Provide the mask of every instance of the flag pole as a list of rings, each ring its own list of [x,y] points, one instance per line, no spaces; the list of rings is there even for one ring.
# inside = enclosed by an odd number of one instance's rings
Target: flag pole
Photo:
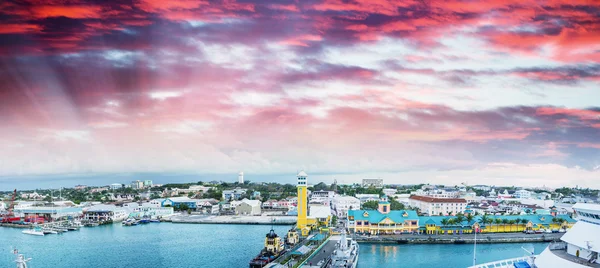
[[[476,264],[476,240],[477,242],[476,238],[477,239],[476,237],[478,229],[479,228],[475,228],[475,232],[474,245],[473,262],[473,266],[477,265]]]

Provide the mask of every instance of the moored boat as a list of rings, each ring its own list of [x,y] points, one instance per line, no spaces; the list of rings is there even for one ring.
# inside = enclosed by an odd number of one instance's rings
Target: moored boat
[[[264,267],[282,255],[285,251],[284,243],[281,238],[275,233],[272,228],[269,233],[267,233],[265,240],[265,247],[261,251],[255,258],[250,261],[249,266],[251,268],[259,268]]]
[[[22,231],[22,233],[30,235],[43,236],[45,235],[41,228],[37,226],[36,226],[31,229],[26,230]]]

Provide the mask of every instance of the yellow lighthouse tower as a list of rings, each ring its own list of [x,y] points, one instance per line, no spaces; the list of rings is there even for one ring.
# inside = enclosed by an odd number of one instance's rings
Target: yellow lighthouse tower
[[[309,231],[307,215],[308,215],[308,211],[307,184],[307,175],[304,171],[300,171],[297,176],[297,186],[298,194],[297,209],[298,213],[297,220],[297,228],[301,231],[303,236],[308,234]]]

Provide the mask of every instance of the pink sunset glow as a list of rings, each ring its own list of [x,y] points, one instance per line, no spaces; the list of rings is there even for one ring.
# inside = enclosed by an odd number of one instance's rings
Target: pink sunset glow
[[[336,0],[295,1],[211,0],[133,1],[134,5],[110,1],[46,1],[28,0],[18,4],[8,1],[0,3],[0,177],[5,178],[34,175],[123,173],[128,172],[185,172],[195,174],[234,174],[240,171],[257,175],[292,174],[302,168],[324,180],[339,178],[351,183],[368,176],[378,176],[390,183],[413,183],[423,181],[453,184],[467,181],[474,183],[502,179],[504,184],[592,186],[600,175],[600,1],[486,1],[479,3],[465,0],[436,1]]]

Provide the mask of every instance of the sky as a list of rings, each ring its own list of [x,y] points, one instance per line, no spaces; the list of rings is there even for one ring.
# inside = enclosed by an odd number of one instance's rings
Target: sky
[[[217,174],[230,176],[233,182],[240,170],[258,180],[265,177],[275,181],[292,178],[302,168],[316,181],[358,182],[363,178],[382,177],[386,183],[490,184],[494,185],[599,187],[600,183],[600,0],[454,0],[434,1],[336,0],[218,0],[146,0],[86,1],[82,0],[0,1],[0,180],[7,184],[33,177],[49,181],[61,176],[95,177],[104,174],[138,173]]]

